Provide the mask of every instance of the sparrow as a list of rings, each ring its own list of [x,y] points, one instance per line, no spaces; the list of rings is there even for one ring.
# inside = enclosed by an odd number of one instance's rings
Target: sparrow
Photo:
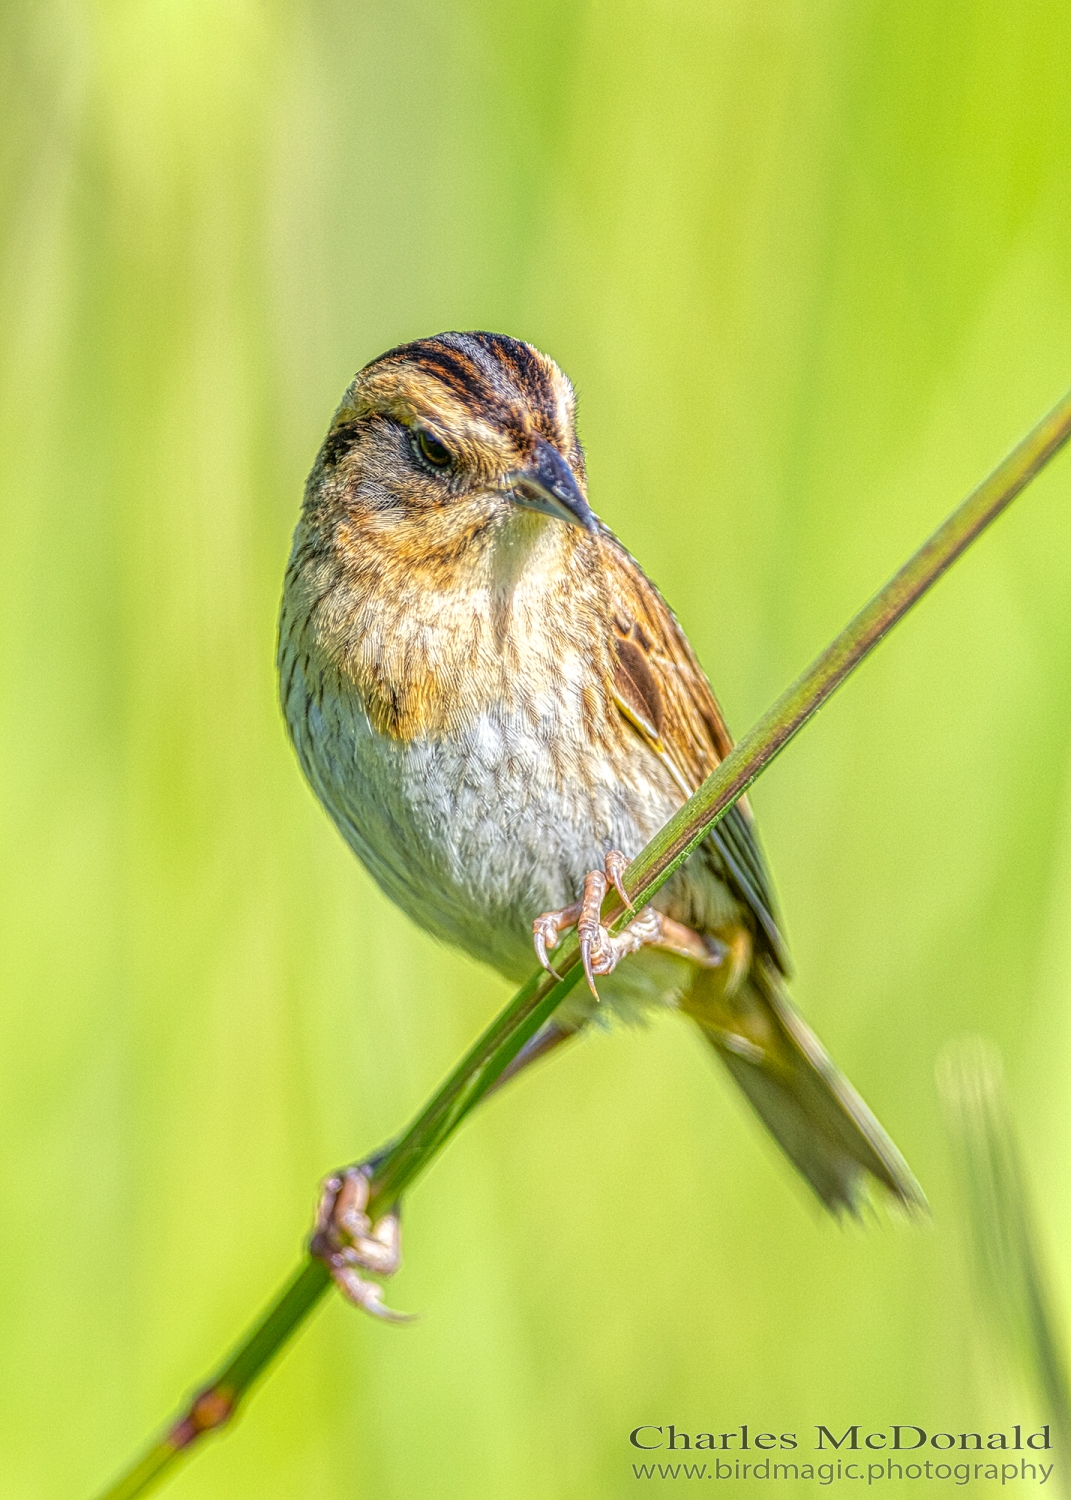
[[[360,370],[342,399],[308,480],[285,579],[278,648],[281,703],[298,760],[315,794],[351,848],[386,894],[424,929],[521,982],[575,924],[588,986],[577,986],[509,1068],[510,1077],[600,1016],[635,1020],[661,1007],[679,1011],[694,1023],[783,1151],[828,1210],[858,1213],[870,1187],[910,1209],[922,1205],[921,1193],[901,1154],[796,1011],[786,993],[789,963],[772,883],[747,802],[738,801],[650,905],[613,936],[599,920],[609,887],[631,906],[621,878],[628,864],[733,746],[722,712],[685,634],[657,589],[589,504],[573,387],[555,362],[529,344],[488,332],[446,333],[394,347]],[[313,1243],[350,1299],[384,1316],[379,1287],[360,1273],[390,1274],[399,1260],[397,1216],[367,1222],[367,1166],[327,1180]]]

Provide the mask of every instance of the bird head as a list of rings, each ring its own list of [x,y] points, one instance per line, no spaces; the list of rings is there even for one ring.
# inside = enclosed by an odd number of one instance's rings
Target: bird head
[[[412,550],[416,558],[455,551],[475,538],[493,536],[525,512],[594,534],[598,524],[588,505],[583,454],[575,433],[575,399],[571,383],[554,362],[527,343],[485,332],[447,333],[396,347],[369,363],[355,378],[336,413],[312,475],[309,499],[318,510],[325,505],[347,529],[356,526],[364,543]]]

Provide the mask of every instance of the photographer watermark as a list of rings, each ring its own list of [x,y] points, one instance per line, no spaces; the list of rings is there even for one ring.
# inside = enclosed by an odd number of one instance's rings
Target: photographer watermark
[[[756,1431],[747,1423],[723,1432],[689,1431],[672,1424],[640,1424],[629,1433],[629,1446],[659,1457],[631,1463],[634,1479],[713,1479],[747,1481],[811,1480],[824,1486],[839,1482],[944,1481],[959,1485],[986,1482],[1002,1485],[1021,1480],[1045,1485],[1054,1471],[1050,1424],[1028,1433],[1020,1423],[1000,1431],[930,1431],[917,1424],[895,1424],[867,1431],[862,1424],[851,1424],[842,1430],[819,1423],[805,1434],[795,1431]]]

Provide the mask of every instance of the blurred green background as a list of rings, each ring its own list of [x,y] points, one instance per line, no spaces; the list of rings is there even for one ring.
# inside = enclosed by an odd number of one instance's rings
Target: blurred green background
[[[293,1264],[322,1173],[381,1142],[408,1118],[508,993],[502,981],[416,932],[361,871],[303,785],[276,710],[273,657],[277,597],[304,476],[351,372],[390,344],[446,328],[501,329],[551,351],[577,383],[594,503],[675,604],[739,731],[1071,381],[1071,13],[1061,0],[658,0],[343,4],[336,0],[7,0],[2,19],[0,338],[3,887],[0,899],[0,1493],[33,1500],[89,1495],[210,1369]],[[333,1300],[286,1356],[228,1436],[211,1444],[172,1485],[179,1497],[450,1497],[579,1500],[633,1494],[631,1427],[670,1422],[685,1430],[900,1422],[953,1430],[1041,1419],[987,1353],[968,1279],[960,1204],[933,1079],[948,1038],[979,1029],[999,1043],[1064,1307],[1071,1307],[1071,919],[1071,462],[1065,455],[965,560],[762,781],[754,796],[793,942],[800,1005],[909,1157],[934,1205],[932,1228],[827,1223],[684,1024],[592,1037],[485,1107],[411,1197],[395,1305],[427,1311],[411,1328],[376,1327]]]

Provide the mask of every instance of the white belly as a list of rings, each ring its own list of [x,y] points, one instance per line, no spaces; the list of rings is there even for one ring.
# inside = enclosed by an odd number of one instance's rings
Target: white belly
[[[531,923],[539,913],[571,904],[578,896],[587,870],[600,867],[610,847],[634,856],[679,804],[681,796],[643,765],[639,779],[625,782],[606,758],[596,758],[582,745],[562,747],[559,732],[553,757],[537,728],[518,714],[485,714],[454,737],[403,743],[374,731],[356,696],[311,700],[299,669],[293,673],[286,713],[305,774],[345,838],[386,893],[425,929],[490,963],[512,979],[524,979],[533,969]]]

